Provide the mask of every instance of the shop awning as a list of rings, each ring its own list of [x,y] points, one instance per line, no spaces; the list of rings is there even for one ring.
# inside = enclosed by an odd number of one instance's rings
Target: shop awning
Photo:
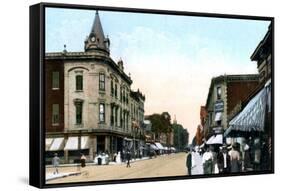
[[[215,115],[215,121],[221,121],[222,119],[222,112],[217,112]]]
[[[88,145],[89,137],[90,136],[82,136],[81,139],[81,149],[89,149],[89,143]]]
[[[159,150],[159,148],[153,144],[150,144],[150,148],[154,150]]]
[[[225,137],[230,135],[230,132],[236,132],[234,131],[243,132],[259,132],[264,131],[264,125],[265,113],[267,98],[267,92],[265,88],[258,93],[250,101],[240,113],[229,122],[229,128],[225,131],[224,135]]]
[[[45,151],[48,151],[50,148],[53,141],[53,138],[46,138],[45,141]]]
[[[223,142],[223,138],[222,134],[218,134],[216,135],[212,135],[214,136],[210,137],[206,143],[206,144],[210,144],[208,145],[213,144],[222,144]]]
[[[161,150],[165,150],[161,143],[157,142],[154,144]]]
[[[78,143],[79,137],[69,137],[66,143],[66,145],[64,149],[65,150],[76,150],[80,149],[78,147]],[[89,147],[88,143],[89,137],[87,136],[82,136],[81,139],[81,149],[88,149]]]
[[[63,144],[64,138],[54,138],[54,139],[49,149],[49,151],[54,151],[63,150]]]

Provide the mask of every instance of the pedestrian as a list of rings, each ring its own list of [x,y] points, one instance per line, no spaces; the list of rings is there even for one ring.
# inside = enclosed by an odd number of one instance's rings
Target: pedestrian
[[[240,172],[241,165],[239,148],[237,147],[239,147],[237,143],[234,143],[232,146],[232,150],[230,152],[231,168],[231,172],[233,173]]]
[[[189,148],[187,149],[188,153],[187,151],[186,163],[187,171],[187,175],[191,175],[192,161],[192,157],[191,148]]]
[[[210,151],[210,147],[208,147],[206,151],[203,155],[202,161],[204,172],[204,174],[212,174],[213,172],[213,153]]]
[[[231,163],[230,159],[230,155],[228,153],[227,146],[225,145],[223,145],[221,151],[219,152],[217,161],[218,163],[219,173],[223,174],[231,172],[230,171]]]
[[[58,174],[59,173],[58,168],[60,159],[59,158],[57,153],[55,153],[53,159],[52,160],[52,164],[55,170],[53,174]]]
[[[113,156],[113,162],[116,162],[117,157],[117,153],[115,152]]]
[[[126,167],[129,168],[127,167],[131,167],[130,162],[131,158],[131,154],[130,151],[127,151],[126,155],[127,165]]]
[[[243,166],[244,171],[248,171],[252,170],[253,166],[252,168],[251,160],[250,151],[250,146],[247,144],[245,144],[244,149],[244,168]]]
[[[86,158],[84,154],[82,154],[80,160],[81,167],[84,168],[86,165]]]

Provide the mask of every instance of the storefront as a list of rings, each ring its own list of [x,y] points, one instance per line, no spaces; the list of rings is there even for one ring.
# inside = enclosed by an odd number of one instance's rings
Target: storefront
[[[249,152],[251,160],[252,165],[254,170],[264,170],[269,169],[270,161],[269,146],[271,143],[271,132],[272,127],[270,122],[271,120],[271,80],[268,80],[264,87],[261,88],[252,98],[242,110],[242,111],[235,116],[229,123],[229,128],[225,131],[224,136],[231,144],[235,143],[235,142],[240,144],[240,150],[242,153],[242,157],[244,158],[246,152]]]

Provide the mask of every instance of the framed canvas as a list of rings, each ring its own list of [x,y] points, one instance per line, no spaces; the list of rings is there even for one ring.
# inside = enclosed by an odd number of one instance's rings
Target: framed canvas
[[[249,175],[274,173],[274,18],[268,17],[141,9],[62,4],[40,3],[30,7],[30,184],[39,188],[137,182]]]

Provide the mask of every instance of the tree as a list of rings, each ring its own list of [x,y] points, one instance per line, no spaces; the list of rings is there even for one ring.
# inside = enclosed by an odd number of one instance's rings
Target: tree
[[[187,130],[188,129],[182,128],[184,127],[180,124],[173,124],[172,127],[174,130],[174,145],[178,151],[179,149],[180,151],[186,149],[184,148],[188,145],[189,139],[189,134]]]

